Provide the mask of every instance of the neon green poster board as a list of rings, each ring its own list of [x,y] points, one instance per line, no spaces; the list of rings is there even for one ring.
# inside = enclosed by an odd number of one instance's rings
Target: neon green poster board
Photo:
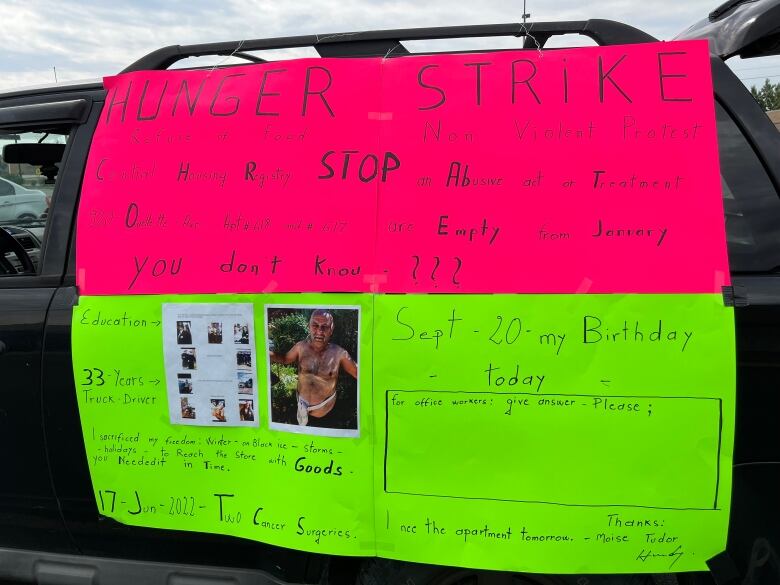
[[[564,573],[702,571],[706,560],[724,549],[728,525],[734,410],[734,315],[718,295],[428,295],[274,294],[82,297],[73,316],[73,355],[81,419],[97,503],[101,513],[128,524],[228,534],[293,548],[330,554],[373,555],[420,562],[518,571]],[[329,311],[335,362],[312,364],[301,342],[319,334],[312,326],[316,307]],[[333,388],[332,404],[319,405]]]
[[[706,560],[725,549],[728,522],[734,409],[734,366],[733,315],[717,295],[577,295],[379,296],[376,301],[374,396],[380,448],[375,460],[378,555],[412,561],[529,572],[660,572],[704,570]]]
[[[373,549],[371,383],[370,335],[372,300],[368,295],[266,295],[82,297],[73,315],[73,355],[79,407],[93,485],[100,513],[127,524],[228,534],[303,550],[350,555],[373,554]],[[326,436],[310,426],[296,433],[270,429],[270,424],[284,426],[295,417],[283,412],[274,422],[268,388],[270,377],[265,325],[268,317],[289,336],[305,335],[305,317],[313,308],[324,304],[346,320],[352,311],[353,336],[360,343],[350,351],[361,372],[351,386],[342,380],[349,396],[338,396],[334,410],[348,404],[355,409],[345,436]],[[234,359],[252,348],[250,368],[246,352],[241,363],[229,363],[226,376],[217,370],[224,349]],[[274,389],[283,391],[286,373],[275,367]],[[177,349],[172,361],[166,358],[166,345],[171,338]],[[241,320],[244,310],[248,304],[254,315],[253,324]],[[252,400],[252,416],[235,416]],[[287,401],[294,403],[294,381]],[[167,310],[174,318],[166,322]],[[275,347],[281,353],[290,347]]]

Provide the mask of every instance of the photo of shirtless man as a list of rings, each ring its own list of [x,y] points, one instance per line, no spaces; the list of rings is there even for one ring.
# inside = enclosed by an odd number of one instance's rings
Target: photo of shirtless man
[[[285,354],[278,354],[272,350],[269,351],[270,362],[287,365],[297,365],[296,412],[298,425],[304,427],[329,428],[343,428],[335,419],[333,411],[337,401],[339,375],[342,371],[357,380],[358,366],[347,350],[331,341],[336,325],[333,311],[326,309],[316,309],[311,313],[308,323],[308,334],[306,338],[296,343]]]

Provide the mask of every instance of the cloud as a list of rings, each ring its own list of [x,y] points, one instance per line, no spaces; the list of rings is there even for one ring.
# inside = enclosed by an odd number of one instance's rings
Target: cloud
[[[482,0],[478,1],[428,0],[424,3],[410,0],[311,0],[306,2],[269,0],[225,0],[219,3],[196,0],[173,0],[163,3],[142,0],[120,3],[94,0],[66,3],[56,0],[4,0],[0,46],[4,47],[0,61],[0,89],[26,84],[52,82],[54,66],[60,81],[100,77],[116,73],[137,59],[158,48],[170,45],[362,30],[517,22],[521,20],[522,3],[518,0]],[[609,18],[632,24],[659,38],[670,38],[707,14],[713,7],[712,1],[659,0],[649,10],[647,3],[636,0],[605,0],[597,5],[586,6],[581,0],[529,1],[528,8],[534,21],[585,20],[591,18]],[[498,42],[455,41],[453,47],[498,46]]]

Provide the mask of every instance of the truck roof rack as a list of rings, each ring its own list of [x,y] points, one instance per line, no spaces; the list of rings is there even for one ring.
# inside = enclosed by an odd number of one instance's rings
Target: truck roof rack
[[[380,57],[410,54],[401,41],[457,38],[506,36],[525,37],[524,48],[542,47],[552,35],[579,34],[592,38],[598,45],[608,45],[652,42],[658,40],[648,34],[628,25],[610,20],[592,19],[584,21],[521,23],[402,29],[340,33],[259,39],[190,45],[174,45],[155,50],[126,67],[122,73],[144,70],[165,70],[178,61],[189,57],[212,56],[237,56],[255,62],[264,61],[246,53],[250,51],[313,46],[321,57]]]
[[[736,55],[745,58],[780,55],[780,0],[729,0],[710,13],[708,17],[696,23],[675,38],[680,40],[697,39],[709,39],[711,53],[725,60]]]

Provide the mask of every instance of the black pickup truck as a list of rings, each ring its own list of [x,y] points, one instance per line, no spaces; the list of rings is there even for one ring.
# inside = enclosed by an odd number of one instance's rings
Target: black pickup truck
[[[733,472],[734,483],[728,549],[709,561],[710,573],[652,575],[519,575],[315,555],[222,536],[125,526],[99,515],[91,486],[77,408],[70,349],[71,313],[78,296],[74,265],[74,232],[85,161],[106,94],[99,82],[0,93],[0,145],[7,145],[0,161],[0,177],[16,182],[38,180],[28,189],[51,204],[44,214],[14,213],[17,193],[0,194],[0,505],[0,581],[58,584],[131,583],[405,583],[424,584],[510,583],[531,585],[706,584],[780,585],[780,390],[780,133],[724,61],[733,56],[748,58],[780,54],[780,0],[731,0],[680,35],[680,39],[709,39],[729,253],[734,287],[729,299],[736,307],[738,366],[736,438]],[[313,46],[322,57],[387,56],[402,58],[409,53],[403,41],[471,37],[525,36],[525,47],[535,49],[556,35],[579,34],[605,45],[655,41],[649,34],[611,20],[589,20],[363,32],[346,35],[307,36],[160,48],[125,70],[165,69],[187,56],[232,55],[257,62],[253,50]]]

